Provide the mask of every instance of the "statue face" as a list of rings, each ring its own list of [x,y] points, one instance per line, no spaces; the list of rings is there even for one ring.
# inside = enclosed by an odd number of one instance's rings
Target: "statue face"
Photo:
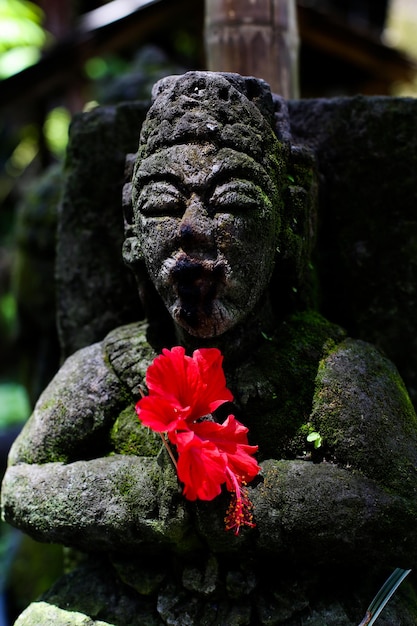
[[[278,212],[270,199],[276,195],[275,186],[262,166],[248,156],[228,148],[219,149],[210,144],[188,144],[171,146],[141,161],[134,175],[134,209],[137,234],[149,275],[173,319],[192,335],[206,338],[218,336],[237,324],[253,309],[267,285],[272,272],[278,231]]]

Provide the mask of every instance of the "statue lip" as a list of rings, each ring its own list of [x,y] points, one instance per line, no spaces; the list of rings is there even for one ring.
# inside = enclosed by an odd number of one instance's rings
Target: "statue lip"
[[[199,290],[203,296],[214,289],[217,293],[217,287],[225,281],[225,266],[223,262],[216,261],[212,259],[190,257],[184,254],[177,258],[175,264],[171,267],[170,276],[172,282],[176,284],[179,292],[184,289],[195,290]]]
[[[170,270],[170,278],[175,285],[180,305],[180,316],[182,320],[192,327],[197,327],[201,321],[201,313],[205,317],[210,317],[213,312],[213,304],[218,296],[219,287],[225,282],[226,270],[225,263],[204,257],[200,258],[191,257],[183,253],[179,255]]]

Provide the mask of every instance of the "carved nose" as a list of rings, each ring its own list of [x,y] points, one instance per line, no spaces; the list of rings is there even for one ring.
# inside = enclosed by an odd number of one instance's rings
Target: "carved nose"
[[[182,248],[208,247],[212,245],[213,241],[213,226],[212,221],[202,203],[194,196],[191,196],[179,225],[179,232]]]

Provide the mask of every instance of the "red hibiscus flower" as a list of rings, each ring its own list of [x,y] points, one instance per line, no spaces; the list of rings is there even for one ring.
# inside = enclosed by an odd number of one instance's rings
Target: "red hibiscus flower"
[[[140,399],[135,408],[142,424],[160,433],[176,466],[179,479],[184,485],[183,495],[190,500],[211,500],[221,493],[223,485],[232,493],[232,501],[225,518],[226,529],[231,530],[237,535],[242,525],[253,527],[252,508],[246,486],[258,473],[260,468],[253,456],[259,447],[249,445],[247,437],[248,429],[231,415],[221,425],[208,417],[223,403],[234,399],[227,387],[222,365],[223,357],[216,348],[195,350],[192,357],[186,355],[184,347],[178,346],[171,350],[165,349],[148,368],[146,378],[149,395]],[[167,433],[170,442],[176,447],[177,462],[173,456],[162,433]]]

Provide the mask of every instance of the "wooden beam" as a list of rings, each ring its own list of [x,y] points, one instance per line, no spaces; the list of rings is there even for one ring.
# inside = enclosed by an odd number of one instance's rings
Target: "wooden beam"
[[[213,71],[227,71],[261,78],[267,81],[274,92],[286,98],[297,98],[299,94],[298,53],[299,43],[295,0],[206,0],[205,19],[205,44],[207,69]]]

